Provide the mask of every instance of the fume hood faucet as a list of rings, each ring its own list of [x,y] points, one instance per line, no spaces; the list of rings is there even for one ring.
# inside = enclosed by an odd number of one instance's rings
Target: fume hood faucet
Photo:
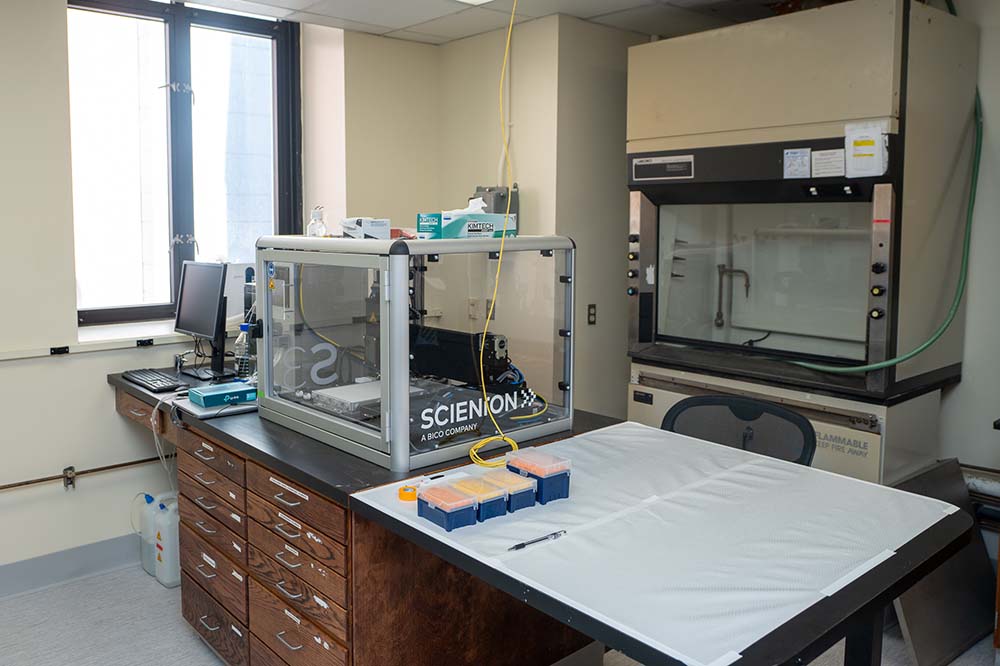
[[[745,292],[746,298],[749,299],[750,282],[750,278],[749,274],[746,270],[729,267],[725,264],[718,264],[718,294],[717,311],[714,323],[716,327],[724,327],[725,321],[723,311],[723,286],[724,278],[728,275],[738,274],[744,276]]]

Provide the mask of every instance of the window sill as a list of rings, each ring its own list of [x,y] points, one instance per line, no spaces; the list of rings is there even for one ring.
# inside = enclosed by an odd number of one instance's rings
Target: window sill
[[[119,346],[134,346],[136,340],[145,339],[153,339],[155,343],[183,342],[188,336],[174,332],[174,319],[100,325],[80,327],[78,331],[78,342],[82,345],[122,342],[127,342],[131,344]]]

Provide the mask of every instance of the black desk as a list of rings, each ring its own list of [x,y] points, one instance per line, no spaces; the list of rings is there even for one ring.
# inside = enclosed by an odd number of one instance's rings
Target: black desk
[[[422,533],[397,522],[350,496],[354,493],[422,473],[427,473],[465,463],[463,459],[400,475],[268,421],[253,413],[200,420],[184,415],[184,420],[235,450],[348,507],[352,511],[548,615],[651,666],[681,664],[610,626],[583,615],[560,601],[493,570],[458,551],[446,547]],[[817,603],[742,652],[738,666],[764,666],[808,663],[844,637],[848,638],[844,662],[851,666],[872,666],[880,662],[884,607],[968,543],[974,521],[962,511],[949,515],[897,551],[897,556],[879,565],[833,595]],[[542,443],[614,424],[619,420],[577,410],[573,431],[528,444]],[[110,385],[153,406],[161,397],[123,379],[119,373],[107,376]]]
[[[183,413],[182,420],[197,426],[198,430],[218,440],[236,451],[269,467],[349,508],[353,508],[349,498],[352,493],[418,474],[427,474],[468,462],[466,457],[403,474],[399,474],[262,418],[255,412],[202,420]],[[618,423],[617,419],[576,409],[572,431],[522,443],[521,446],[532,446]],[[165,394],[156,394],[126,380],[117,372],[108,376],[107,383],[150,405],[155,405]],[[197,380],[185,378],[188,383],[199,385]]]

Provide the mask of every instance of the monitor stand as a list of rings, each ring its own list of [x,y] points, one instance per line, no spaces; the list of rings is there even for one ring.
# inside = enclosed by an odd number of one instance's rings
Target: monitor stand
[[[186,368],[181,371],[182,375],[192,377],[204,381],[215,381],[232,378],[236,376],[236,372],[229,370],[225,370],[218,372],[211,368]]]
[[[227,299],[223,297],[220,304],[219,323],[216,329],[214,339],[209,340],[211,351],[211,368],[191,368],[181,370],[182,374],[202,380],[215,382],[236,377],[236,372],[225,368],[225,316]]]

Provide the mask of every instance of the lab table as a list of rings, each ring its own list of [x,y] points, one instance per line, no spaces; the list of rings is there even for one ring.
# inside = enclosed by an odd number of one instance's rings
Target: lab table
[[[184,414],[179,425],[167,418],[157,396],[115,374],[109,376],[120,414],[147,428],[158,405],[160,437],[177,444],[182,493],[182,612],[195,631],[230,665],[321,663],[336,666],[371,666],[461,664],[546,666],[598,639],[648,665],[711,666],[806,663],[846,635],[846,663],[867,666],[879,662],[883,608],[968,541],[973,520],[959,510],[914,528],[826,586],[826,594],[791,587],[797,602],[767,613],[767,632],[712,659],[683,652],[656,636],[656,626],[693,621],[708,640],[723,643],[727,634],[754,636],[762,627],[735,633],[721,615],[702,617],[698,601],[707,571],[689,570],[691,586],[677,602],[656,595],[678,556],[712,545],[741,554],[740,569],[713,583],[754,594],[752,572],[816,546],[812,538],[783,534],[788,551],[743,549],[734,529],[741,521],[720,511],[716,530],[696,540],[665,544],[654,539],[671,515],[664,500],[679,501],[698,487],[712,495],[686,497],[697,504],[727,495],[717,486],[739,470],[765,472],[764,485],[742,479],[742,491],[773,496],[769,509],[777,511],[788,498],[782,480],[798,479],[802,502],[811,497],[802,480],[821,479],[850,495],[860,488],[934,502],[806,468],[799,468],[697,440],[678,449],[673,434],[659,433],[669,445],[633,451],[629,436],[585,454],[586,432],[603,439],[618,420],[576,410],[573,431],[526,444],[568,451],[574,463],[570,498],[495,520],[507,530],[532,513],[523,524],[533,536],[541,524],[566,514],[567,535],[549,544],[525,549],[522,564],[534,562],[565,574],[577,563],[591,567],[579,581],[586,598],[578,598],[541,573],[509,568],[514,561],[495,549],[514,537],[503,529],[491,552],[480,552],[461,543],[482,526],[463,528],[450,535],[401,512],[395,491],[408,477],[426,478],[463,464],[461,459],[402,476],[248,413],[202,420]],[[620,566],[641,555],[651,591],[625,603],[663,621],[632,624],[615,596]],[[627,470],[639,469],[641,481],[627,492],[604,485],[612,504],[593,503],[591,478],[612,482]],[[649,486],[682,468],[688,477],[670,493]],[[637,534],[625,528],[652,511],[662,513]],[[292,542],[288,535],[301,533],[321,541],[321,547],[305,538]],[[598,550],[575,550],[584,541]],[[617,605],[602,606],[602,593]],[[223,565],[225,575],[204,563]],[[207,524],[217,534],[198,533]],[[595,460],[609,463],[602,472]]]
[[[971,517],[952,504],[632,423],[622,423],[550,444],[544,450],[572,460],[570,497],[448,532],[418,516],[412,504],[397,500],[398,482],[353,495],[354,511],[592,637],[617,648],[648,666],[764,666],[806,663],[846,636],[845,664],[870,666],[880,661],[884,607],[968,542],[973,524]],[[481,472],[472,466],[449,471],[441,481]],[[562,536],[516,550],[510,548],[556,532]],[[402,483],[420,485],[419,476]]]

